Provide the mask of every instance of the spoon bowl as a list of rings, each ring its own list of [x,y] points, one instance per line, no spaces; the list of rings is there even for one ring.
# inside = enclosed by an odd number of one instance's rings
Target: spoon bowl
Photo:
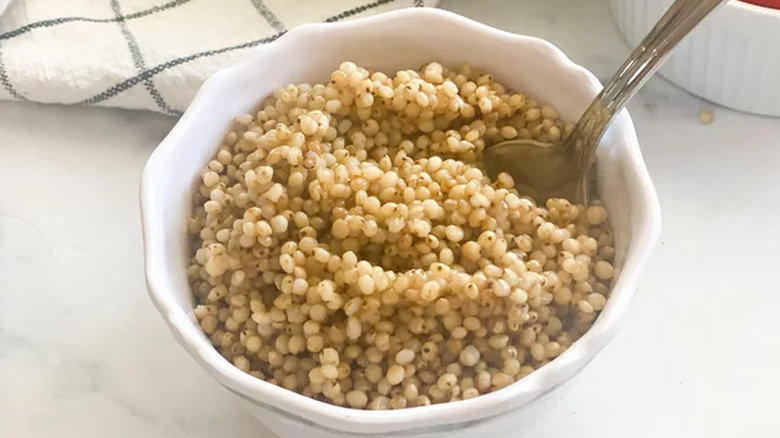
[[[500,143],[485,149],[483,157],[486,172],[492,178],[503,172],[512,176],[519,192],[532,197],[540,204],[553,197],[561,197],[589,206],[592,189],[592,176],[598,142],[615,117],[665,60],[674,48],[710,13],[729,0],[676,0],[608,82],[579,119],[573,131],[564,140],[554,143],[547,143],[524,139],[516,139]]]
[[[484,166],[487,173],[493,180],[500,172],[508,173],[514,180],[516,189],[521,193],[531,197],[540,203],[549,198],[558,197],[565,198],[577,203],[585,203],[585,192],[580,176],[580,164],[568,153],[562,142],[552,143],[547,143],[530,140],[514,140],[500,143],[485,150],[483,157]]]

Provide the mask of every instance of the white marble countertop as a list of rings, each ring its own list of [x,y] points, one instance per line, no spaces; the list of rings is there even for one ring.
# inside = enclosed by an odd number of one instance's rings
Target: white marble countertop
[[[159,438],[196,437],[271,438],[268,433],[195,365],[169,334],[146,295],[143,277],[140,228],[137,199],[139,176],[148,155],[174,122],[158,114],[100,109],[0,103],[0,437]],[[664,234],[642,283],[641,291],[616,339],[594,360],[562,403],[533,429],[532,437],[760,437],[779,436],[775,397],[780,387],[780,344],[778,340],[780,296],[771,280],[780,233],[780,120],[741,114],[706,103],[656,77],[630,106],[650,171],[658,190],[664,213]],[[602,78],[612,73],[628,51],[612,24],[604,0],[541,0],[473,2],[466,0],[444,0],[442,6],[500,28],[548,38]],[[714,110],[715,124],[704,126],[697,119],[700,109]]]

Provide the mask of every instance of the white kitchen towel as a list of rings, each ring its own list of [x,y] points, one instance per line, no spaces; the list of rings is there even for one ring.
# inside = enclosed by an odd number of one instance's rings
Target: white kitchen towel
[[[273,41],[293,27],[308,22],[334,22],[406,7],[434,6],[437,0],[28,0],[13,0],[0,19],[0,99],[144,109],[179,115],[187,106],[202,82],[213,72],[234,64],[249,54],[256,46]]]

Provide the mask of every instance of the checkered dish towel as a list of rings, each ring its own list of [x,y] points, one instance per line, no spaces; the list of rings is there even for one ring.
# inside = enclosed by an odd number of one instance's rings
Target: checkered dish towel
[[[234,64],[247,56],[256,46],[273,41],[294,26],[309,22],[338,21],[410,6],[433,6],[437,0],[108,0],[13,0],[0,19],[0,99],[144,109],[179,115],[187,106],[203,81],[214,72]],[[0,11],[6,0],[0,0]]]

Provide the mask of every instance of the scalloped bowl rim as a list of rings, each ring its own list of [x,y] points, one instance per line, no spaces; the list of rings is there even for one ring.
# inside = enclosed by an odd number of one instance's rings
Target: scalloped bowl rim
[[[457,424],[502,414],[539,398],[578,373],[610,340],[635,293],[637,280],[659,238],[661,221],[658,200],[643,160],[630,116],[625,110],[614,123],[623,127],[625,135],[620,140],[626,147],[630,167],[639,187],[636,191],[643,199],[649,213],[639,231],[632,235],[633,244],[642,247],[630,264],[624,265],[615,285],[607,307],[590,330],[559,357],[522,379],[503,389],[468,400],[400,410],[382,411],[363,411],[328,404],[279,387],[241,372],[220,355],[192,323],[191,316],[175,302],[173,286],[167,278],[164,257],[166,247],[163,226],[154,213],[159,201],[156,188],[161,166],[179,143],[180,135],[191,127],[196,115],[209,105],[211,99],[220,99],[210,91],[217,84],[248,73],[270,51],[281,50],[294,39],[315,38],[320,35],[350,29],[362,28],[392,20],[448,21],[463,26],[463,30],[501,40],[534,44],[557,63],[560,69],[569,71],[595,94],[602,87],[597,78],[587,70],[571,61],[560,49],[543,39],[505,32],[446,11],[427,8],[400,10],[344,22],[307,24],[293,29],[275,41],[256,49],[247,60],[213,75],[203,85],[187,110],[168,135],[151,155],[144,169],[141,186],[141,207],[147,287],[151,298],[177,340],[208,373],[233,392],[246,399],[266,402],[294,417],[348,433],[380,433],[447,424]]]

